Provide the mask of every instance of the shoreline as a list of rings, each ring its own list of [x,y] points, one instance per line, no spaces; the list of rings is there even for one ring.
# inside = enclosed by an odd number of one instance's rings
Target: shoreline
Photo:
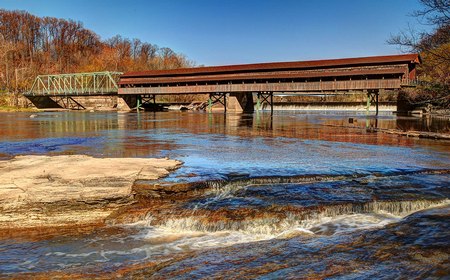
[[[40,112],[40,110],[36,108],[23,108],[19,107],[5,106],[0,106],[0,112]]]

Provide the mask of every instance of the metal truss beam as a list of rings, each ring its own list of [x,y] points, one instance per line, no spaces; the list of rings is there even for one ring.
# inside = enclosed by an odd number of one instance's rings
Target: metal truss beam
[[[57,97],[54,101],[63,108],[67,109],[76,110],[82,110],[86,109],[84,106],[72,98],[72,97],[65,96],[63,97]]]
[[[257,95],[257,113],[260,109],[261,110],[263,104],[265,103],[269,104],[271,112],[271,115],[273,115],[273,92],[258,92]]]
[[[375,115],[378,115],[379,113],[379,90],[369,90],[367,93],[367,106],[366,110],[368,115],[370,108],[371,104],[375,103],[376,108],[376,112]]]
[[[122,73],[120,72],[99,72],[81,73],[67,74],[41,75],[37,76],[29,92],[24,93],[25,96],[78,96],[101,95],[115,95],[118,91],[118,87],[117,83]]]
[[[227,110],[227,93],[210,93],[208,103],[208,108],[211,113],[212,107],[213,105],[217,103],[223,104],[225,114]]]

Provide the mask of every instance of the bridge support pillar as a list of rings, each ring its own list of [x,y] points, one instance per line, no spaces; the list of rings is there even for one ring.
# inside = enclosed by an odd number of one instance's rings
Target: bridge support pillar
[[[138,95],[119,95],[118,98],[118,102],[117,109],[120,111],[130,111],[137,107],[137,105]]]
[[[136,102],[136,111],[139,111],[141,109],[142,103],[142,97],[141,95],[137,95]]]
[[[241,93],[230,93],[229,100],[227,103],[227,108],[229,111],[238,112],[253,113],[254,109],[253,101],[253,97],[252,93],[247,93],[243,92]]]
[[[375,115],[378,116],[379,112],[379,90],[369,90],[367,93],[367,106],[366,111],[367,109],[367,114],[369,114],[370,107],[372,103],[375,103],[376,108],[376,112]]]
[[[273,115],[273,92],[258,92],[257,97],[257,111],[261,110],[264,103],[265,103],[269,104],[270,108],[271,115]]]

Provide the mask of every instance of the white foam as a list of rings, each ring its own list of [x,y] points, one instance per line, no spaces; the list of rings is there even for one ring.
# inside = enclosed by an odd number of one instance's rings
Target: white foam
[[[284,232],[299,228],[306,230],[310,230],[321,225],[328,228],[335,227],[337,232],[348,231],[386,225],[414,212],[431,207],[448,204],[450,200],[435,201],[420,200],[416,201],[399,201],[389,202],[377,201],[361,204],[354,204],[332,205],[324,207],[319,210],[314,209],[310,210],[305,210],[299,213],[290,212],[283,218],[268,214],[264,217],[260,218],[244,220],[230,220],[208,221],[208,217],[195,216],[194,211],[191,216],[182,218],[174,217],[169,218],[158,227],[167,232],[182,234],[197,232],[209,233],[227,231],[240,233],[255,236],[259,239],[263,236],[273,238]],[[320,229],[316,232],[323,232]]]
[[[176,253],[197,250],[225,247],[241,243],[249,243],[263,240],[291,238],[295,236],[305,236],[309,238],[324,235],[344,235],[352,231],[365,230],[378,227],[382,227],[390,223],[398,221],[412,210],[413,212],[433,206],[448,205],[448,200],[438,202],[423,201],[409,202],[377,202],[361,205],[357,208],[361,213],[345,212],[344,210],[356,211],[348,206],[334,206],[327,208],[322,208],[322,212],[311,213],[304,215],[289,213],[281,220],[275,217],[270,217],[240,221],[221,221],[212,226],[204,223],[202,217],[171,218],[159,226],[151,226],[145,221],[129,225],[134,233],[125,237],[121,236],[103,239],[99,237],[89,243],[89,252],[85,251],[87,247],[80,248],[68,253],[57,251],[47,254],[48,257],[53,257],[58,262],[67,262],[67,267],[80,263],[115,262],[152,260],[155,256],[162,257]],[[147,219],[152,220],[151,215]]]

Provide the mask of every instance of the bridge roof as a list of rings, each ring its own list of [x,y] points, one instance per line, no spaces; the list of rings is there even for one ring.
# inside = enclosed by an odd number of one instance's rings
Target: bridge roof
[[[191,76],[213,74],[211,75],[252,72],[262,72],[288,70],[302,70],[322,68],[324,69],[331,68],[339,68],[357,66],[387,65],[410,64],[417,64],[421,63],[421,57],[417,54],[404,54],[402,55],[374,56],[370,57],[347,58],[323,60],[302,61],[284,62],[277,62],[235,65],[217,66],[202,67],[184,68],[168,70],[156,70],[136,72],[129,72],[122,75],[121,78],[137,78],[144,77],[148,78],[186,76],[187,75]]]

